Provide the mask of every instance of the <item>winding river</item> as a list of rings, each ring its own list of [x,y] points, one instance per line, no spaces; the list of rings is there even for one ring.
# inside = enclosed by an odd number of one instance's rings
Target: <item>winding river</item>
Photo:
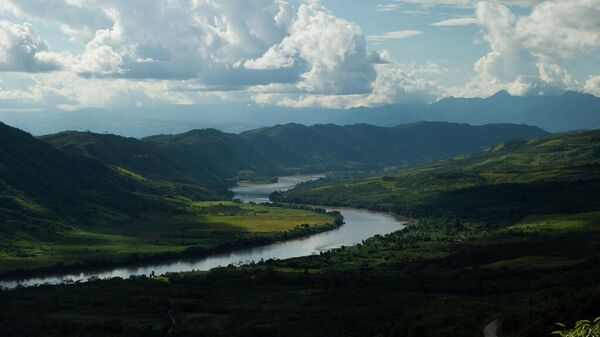
[[[0,288],[12,289],[18,286],[33,286],[39,284],[59,284],[68,281],[83,281],[93,278],[107,279],[116,277],[127,278],[134,275],[159,275],[167,273],[192,271],[193,270],[207,270],[220,266],[226,266],[232,264],[240,264],[269,259],[283,259],[310,255],[338,247],[353,245],[378,234],[385,235],[403,228],[404,223],[393,216],[388,214],[348,208],[328,208],[332,210],[339,210],[345,218],[345,224],[337,229],[314,235],[309,237],[274,243],[269,245],[255,248],[237,250],[227,253],[214,255],[196,259],[190,259],[137,266],[122,267],[104,271],[86,272],[63,275],[56,275],[13,281],[0,281]],[[235,194],[235,198],[247,202],[269,202],[269,196],[272,192],[289,190],[300,183],[319,179],[322,175],[301,175],[297,176],[280,177],[278,183],[240,186],[232,189]]]

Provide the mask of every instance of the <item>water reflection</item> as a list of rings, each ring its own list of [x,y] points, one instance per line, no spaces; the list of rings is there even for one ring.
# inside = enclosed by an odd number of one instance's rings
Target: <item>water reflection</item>
[[[322,251],[340,247],[353,245],[378,234],[382,235],[390,233],[403,228],[403,222],[388,214],[347,208],[334,208],[342,212],[346,224],[337,229],[305,238],[297,239],[249,249],[243,249],[193,260],[181,260],[140,266],[116,268],[108,271],[76,273],[66,275],[52,276],[15,281],[6,281],[0,282],[0,288],[14,288],[18,285],[29,286],[40,284],[58,284],[73,281],[84,281],[94,277],[103,279],[116,277],[127,278],[134,275],[158,275],[174,272],[183,272],[197,270],[207,270],[220,266],[226,266],[230,264],[240,264],[269,259],[282,259],[317,254]],[[268,197],[272,192],[287,190],[303,182],[319,179],[321,175],[304,175],[302,176],[281,177],[277,183],[236,187],[232,190],[235,194],[235,198],[248,202],[268,202]]]

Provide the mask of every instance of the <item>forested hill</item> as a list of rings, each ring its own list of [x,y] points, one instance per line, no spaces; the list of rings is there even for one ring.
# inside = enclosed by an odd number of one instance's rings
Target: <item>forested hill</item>
[[[231,183],[232,179],[262,174],[275,175],[283,171],[259,153],[237,135],[224,133],[213,129],[197,130],[177,135],[165,135],[149,137],[142,140],[107,134],[97,134],[89,132],[76,132],[70,131],[42,137],[41,139],[66,152],[94,158],[109,165],[127,168],[129,170],[151,178],[166,178],[174,180],[188,181],[211,187],[221,187]]]
[[[330,124],[324,125],[306,126],[298,124],[287,124],[245,132],[240,135],[267,157],[287,168],[303,171],[308,170],[325,171],[372,166],[384,167],[419,163],[473,153],[510,139],[539,137],[547,134],[543,129],[523,125],[501,124],[474,126],[463,124],[440,122],[420,122],[393,127],[382,127],[365,124],[342,126]]]
[[[205,129],[203,130],[195,130],[176,135],[161,135],[144,138],[143,141],[157,146],[173,160],[184,171],[194,172],[199,169],[203,169],[222,179],[229,178],[237,179],[255,176],[274,176],[284,171],[267,156],[258,152],[254,147],[236,134],[225,133],[214,129]]]
[[[597,197],[597,192],[600,188],[600,130],[581,133],[560,135],[529,140],[515,140],[500,144],[483,152],[466,157],[387,172],[365,179],[353,181],[322,181],[318,183],[308,184],[276,197],[281,201],[288,201],[315,204],[340,205],[385,210],[416,217],[446,217],[485,220],[486,224],[515,221],[526,214],[541,214],[600,210],[600,201]]]
[[[40,234],[53,230],[52,224],[60,218],[62,223],[67,219],[85,219],[87,214],[97,207],[117,209],[138,204],[140,199],[128,191],[135,185],[134,181],[118,173],[102,163],[86,158],[66,154],[24,132],[0,123],[0,205],[0,221],[3,225],[4,235],[11,231],[10,227],[25,223],[30,229],[41,224],[49,224]]]
[[[307,126],[296,124],[288,124],[246,132],[239,135],[220,132],[214,129],[196,130],[176,135],[161,135],[138,139],[86,132],[68,132],[42,137],[43,140],[69,153],[91,157],[113,166],[123,167],[148,177],[190,181],[207,186],[224,186],[240,179],[310,172],[382,168],[388,166],[411,164],[469,154],[510,139],[535,137],[545,135],[545,131],[535,127],[520,125],[503,124],[479,126],[440,122],[421,122],[397,127],[381,127],[364,124],[346,126],[328,125]]]
[[[107,219],[124,218],[149,210],[161,210],[172,209],[161,196],[177,193],[200,199],[213,199],[218,195],[198,186],[168,184],[145,179],[120,167],[104,164],[99,160],[59,150],[25,132],[0,123],[0,221],[4,235],[12,235],[14,231],[44,235],[44,233],[65,231],[65,224],[97,224]]]

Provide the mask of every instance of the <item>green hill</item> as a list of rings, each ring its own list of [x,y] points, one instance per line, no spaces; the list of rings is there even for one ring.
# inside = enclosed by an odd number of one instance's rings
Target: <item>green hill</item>
[[[295,228],[305,224],[314,226],[332,223],[334,218],[317,212],[252,205],[238,205],[228,201],[206,201],[211,200],[228,200],[232,195],[222,187],[208,189],[196,184],[150,178],[140,173],[151,172],[171,174],[169,157],[162,163],[163,151],[153,144],[114,136],[85,133],[65,133],[54,136],[53,142],[62,142],[61,150],[22,131],[0,123],[0,274],[8,273],[17,274],[25,270],[44,268],[63,269],[66,264],[72,269],[103,266],[146,259],[206,253],[228,247],[264,244],[288,235],[304,235],[329,228]],[[155,158],[148,154],[159,153]]]
[[[142,202],[140,197],[131,192],[138,187],[134,180],[97,161],[64,153],[22,131],[10,127],[0,123],[0,151],[2,160],[0,164],[0,180],[3,210],[0,214],[5,219],[33,216],[40,221],[46,221],[47,212],[61,213],[61,217],[83,218],[97,206],[127,211],[140,206]]]
[[[497,335],[521,337],[551,336],[556,321],[572,325],[579,319],[597,317],[600,303],[600,199],[598,195],[600,176],[600,131],[507,142],[475,155],[392,171],[361,180],[325,180],[305,184],[289,192],[275,195],[279,200],[354,206],[392,211],[417,217],[404,229],[385,236],[375,236],[357,245],[293,259],[266,261],[237,268],[230,267],[204,272],[179,273],[153,278],[117,279],[80,284],[22,289],[0,293],[0,331],[9,336],[34,335],[38,331],[52,331],[57,337],[67,334],[130,336],[291,336],[295,337],[344,336],[436,337],[481,336],[485,327],[498,327]]]
[[[582,133],[554,136],[529,140],[517,140],[498,145],[486,151],[469,156],[401,170],[391,171],[367,179],[347,182],[324,181],[305,185],[282,195],[277,195],[278,200],[310,203],[352,206],[390,211],[414,217],[433,216],[492,219],[496,222],[512,221],[526,214],[570,211],[582,211],[600,208],[600,202],[595,193],[600,187],[600,130]]]
[[[394,166],[420,163],[472,153],[510,139],[538,137],[548,133],[538,128],[521,125],[502,124],[479,126],[440,122],[422,122],[394,127],[382,127],[364,124],[341,126],[331,124],[308,126],[297,124],[287,124],[245,132],[240,135],[267,157],[287,168],[299,171],[328,171],[361,168]]]
[[[225,133],[214,129],[205,129],[203,130],[194,130],[186,133],[175,135],[161,135],[144,138],[143,142],[158,146],[172,162],[176,163],[178,169],[190,175],[196,175],[198,171],[210,174],[220,179],[231,179],[264,175],[273,176],[282,173],[282,169],[267,156],[258,152],[253,146],[237,135]]]
[[[109,165],[120,167],[147,177],[191,182],[214,188],[226,186],[237,180],[297,173],[380,168],[388,166],[411,164],[472,153],[510,139],[535,137],[546,134],[542,129],[519,125],[490,125],[475,127],[462,124],[424,122],[390,128],[361,124],[348,126],[326,125],[307,126],[296,124],[288,124],[245,132],[239,135],[220,132],[214,129],[196,130],[181,134],[152,136],[141,140],[106,134],[98,134],[87,132],[67,132],[41,137],[41,139],[68,153],[94,158]]]
[[[58,134],[41,137],[41,139],[64,151],[97,159],[102,162],[114,166],[122,167],[133,172],[152,178],[158,178],[192,182],[213,188],[223,187],[232,184],[230,180],[236,177],[253,175],[257,172],[264,174],[274,174],[278,172],[275,165],[271,163],[236,135],[223,133],[214,129],[192,131],[178,135],[166,135],[149,137],[142,140],[106,134],[97,134],[89,132],[63,132]]]

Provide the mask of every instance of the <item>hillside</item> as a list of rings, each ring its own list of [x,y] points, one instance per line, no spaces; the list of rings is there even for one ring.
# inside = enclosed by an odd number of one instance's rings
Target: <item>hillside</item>
[[[121,209],[131,207],[135,208],[140,202],[140,198],[132,192],[139,187],[134,180],[113,170],[97,161],[64,153],[22,131],[0,123],[0,151],[2,159],[0,163],[0,178],[3,212],[0,213],[6,221],[14,217],[19,218],[39,214],[39,221],[46,221],[44,212],[53,210],[66,217],[82,217],[89,212],[93,212],[94,206]]]
[[[8,336],[52,330],[55,336],[77,334],[127,336],[284,336],[301,337],[344,336],[437,337],[480,336],[489,322],[498,321],[498,336],[533,337],[550,336],[556,322],[565,322],[570,326],[580,319],[597,317],[600,300],[600,201],[599,197],[600,131],[507,142],[472,156],[388,172],[362,180],[326,180],[306,184],[290,192],[274,196],[280,200],[329,204],[338,204],[388,210],[417,217],[406,229],[384,236],[375,236],[357,245],[288,260],[270,260],[237,268],[227,267],[205,272],[178,273],[154,278],[117,279],[80,284],[22,289],[0,293],[0,331]],[[111,298],[98,306],[98,298]]]
[[[395,166],[420,163],[472,153],[510,139],[538,137],[548,133],[538,128],[521,125],[500,124],[475,127],[463,124],[436,122],[420,122],[420,123],[389,127],[382,127],[365,124],[341,126],[331,124],[308,126],[297,124],[287,124],[245,132],[240,135],[264,155],[285,167],[299,171],[327,171],[373,167]]]
[[[41,137],[39,138],[66,152],[93,158],[110,165],[124,168],[150,178],[167,179],[195,183],[215,189],[221,189],[232,184],[232,180],[259,175],[275,175],[283,171],[256,151],[237,135],[225,133],[212,129],[190,131],[184,134],[152,136],[141,140],[113,135],[70,131]]]
[[[307,184],[281,195],[277,195],[278,200],[316,204],[342,205],[391,211],[401,214],[418,217],[429,216],[438,216],[493,220],[497,222],[517,220],[526,214],[568,211],[584,211],[600,208],[600,201],[595,193],[600,187],[600,130],[581,133],[561,135],[528,140],[516,140],[501,144],[480,153],[469,156],[406,169],[391,171],[364,180],[339,182],[323,180],[312,184]]]
[[[0,275],[40,269],[60,271],[67,267],[75,270],[157,258],[171,258],[209,253],[221,249],[265,244],[289,235],[301,236],[328,229],[334,218],[328,215],[310,211],[259,206],[242,206],[230,202],[231,194],[222,188],[208,189],[198,185],[150,178],[139,173],[144,171],[143,163],[156,164],[146,169],[159,171],[171,163],[167,160],[164,167],[160,157],[144,156],[155,151],[144,142],[114,136],[71,133],[58,134],[54,140],[64,142],[63,151],[20,130],[0,123]],[[126,167],[135,167],[138,172],[129,171]],[[296,228],[306,224],[310,227]]]
[[[179,169],[192,175],[199,170],[209,172],[220,179],[249,177],[256,176],[273,176],[282,172],[281,168],[267,156],[256,151],[254,147],[236,134],[224,133],[215,129],[192,130],[183,134],[171,135],[162,135],[143,138],[144,142],[157,146],[177,165]]]
[[[193,182],[215,189],[221,188],[241,179],[253,179],[287,174],[375,168],[418,163],[472,153],[509,139],[534,137],[546,134],[542,129],[519,125],[488,125],[476,127],[462,124],[431,122],[419,123],[388,128],[362,124],[348,126],[326,125],[305,126],[298,124],[287,124],[245,132],[239,135],[220,132],[214,129],[196,130],[181,134],[152,136],[140,140],[113,135],[70,131],[42,137],[41,139],[68,153],[90,157],[112,166],[121,167],[147,177]]]

